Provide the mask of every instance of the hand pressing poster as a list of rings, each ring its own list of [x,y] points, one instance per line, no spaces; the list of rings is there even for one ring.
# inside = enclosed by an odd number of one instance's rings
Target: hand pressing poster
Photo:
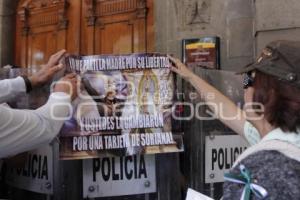
[[[61,159],[75,159],[94,158],[103,155],[125,156],[139,154],[152,154],[183,151],[182,134],[177,130],[172,130],[172,107],[175,95],[174,93],[175,89],[174,77],[170,69],[170,62],[166,55],[156,54],[133,54],[131,55],[81,56],[68,56],[65,61],[68,70],[77,73],[81,80],[79,96],[73,103],[73,111],[72,118],[65,122],[60,135],[60,149]]]

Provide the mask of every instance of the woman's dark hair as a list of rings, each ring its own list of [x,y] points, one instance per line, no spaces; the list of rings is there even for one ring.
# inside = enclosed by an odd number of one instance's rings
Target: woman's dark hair
[[[254,87],[254,94],[253,101],[264,105],[265,110],[264,114],[267,121],[273,126],[277,128],[281,128],[283,131],[290,132],[297,132],[297,129],[300,128],[300,89],[297,88],[277,79],[276,78],[258,71],[256,71],[253,87]]]

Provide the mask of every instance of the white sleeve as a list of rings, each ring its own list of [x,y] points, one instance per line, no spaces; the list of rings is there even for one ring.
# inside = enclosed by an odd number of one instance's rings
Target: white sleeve
[[[258,131],[250,122],[246,121],[244,127],[244,135],[248,143],[252,146],[260,142],[261,138],[261,137]]]
[[[23,78],[22,77],[18,77],[13,79],[9,79],[1,80],[0,83],[0,103],[4,103],[18,96],[18,95],[26,92],[26,86]]]
[[[64,93],[58,92],[60,93],[52,93],[49,98],[48,102],[43,106],[36,110],[22,110],[12,109],[0,104],[0,158],[15,155],[22,152],[32,150],[38,148],[42,145],[49,144],[56,136],[59,132],[64,122],[64,119],[69,116],[69,114],[71,107],[71,99],[69,94]]]

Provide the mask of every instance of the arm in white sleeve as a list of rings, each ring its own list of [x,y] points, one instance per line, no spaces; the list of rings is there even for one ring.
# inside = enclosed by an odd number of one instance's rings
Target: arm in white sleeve
[[[18,77],[13,79],[9,79],[1,80],[0,83],[0,103],[4,103],[18,96],[19,94],[27,92],[26,91],[26,86],[23,78],[22,77]]]
[[[52,93],[49,98],[48,102],[43,106],[36,110],[19,110],[13,109],[0,105],[0,158],[11,156],[15,155],[22,152],[32,150],[37,148],[44,144],[48,144],[56,137],[60,130],[64,122],[64,118],[68,117],[69,115],[71,105],[70,100],[71,102],[70,96],[65,93]]]
[[[261,137],[258,131],[250,122],[246,121],[245,120],[244,129],[244,135],[247,141],[250,145],[251,146],[252,146],[260,142],[261,138]]]

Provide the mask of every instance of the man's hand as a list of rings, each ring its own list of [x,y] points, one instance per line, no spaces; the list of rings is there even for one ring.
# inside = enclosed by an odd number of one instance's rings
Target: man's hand
[[[52,55],[49,60],[47,64],[43,65],[41,69],[35,74],[29,77],[29,79],[33,88],[44,84],[52,80],[55,74],[63,68],[63,64],[59,64],[60,59],[65,55],[66,51],[67,50],[60,50],[60,51]]]
[[[73,101],[77,96],[77,87],[79,90],[80,84],[78,81],[76,74],[72,73],[73,74],[69,74],[60,79],[55,85],[53,91],[54,92],[62,92],[66,93],[70,95]]]

